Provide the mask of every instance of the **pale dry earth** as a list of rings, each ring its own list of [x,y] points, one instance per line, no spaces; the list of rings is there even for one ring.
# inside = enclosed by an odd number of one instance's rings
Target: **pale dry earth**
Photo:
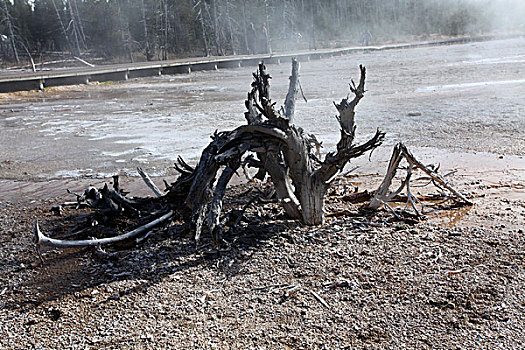
[[[226,237],[223,251],[214,252],[205,244],[198,249],[185,237],[163,231],[139,245],[107,249],[111,256],[85,251],[44,249],[45,268],[40,267],[30,239],[35,218],[40,220],[45,231],[64,236],[85,220],[86,212],[69,210],[59,217],[49,211],[53,205],[70,199],[64,189],[80,191],[90,184],[101,185],[104,174],[131,174],[136,164],[169,180],[174,178],[169,166],[179,153],[193,163],[213,130],[232,128],[242,123],[243,99],[250,82],[250,68],[133,80],[124,83],[52,89],[41,93],[10,94],[0,97],[0,242],[0,349],[202,348],[267,349],[353,348],[520,349],[525,342],[525,159],[525,39],[401,50],[302,63],[302,86],[309,103],[298,105],[298,123],[318,135],[328,150],[337,140],[337,127],[331,102],[344,96],[350,76],[356,76],[358,63],[368,66],[368,92],[358,108],[358,133],[364,137],[379,127],[387,132],[387,142],[371,156],[357,161],[357,176],[339,180],[328,201],[327,212],[332,214],[324,226],[307,228],[285,219],[274,205],[262,205],[259,212],[253,207],[246,217],[257,219],[261,214],[265,221]],[[372,190],[380,183],[393,143],[403,140],[424,163],[441,163],[441,173],[456,172],[447,177],[453,186],[472,197],[475,206],[427,214],[427,219],[412,225],[394,221],[387,209],[375,214],[359,211],[359,206],[340,199],[357,188]],[[269,66],[274,75],[273,96],[284,96],[289,66]],[[150,194],[136,178],[123,177],[123,186],[134,194]]]
[[[255,67],[136,79],[120,83],[52,88],[42,92],[0,94],[0,179],[29,179],[27,180],[87,176],[106,176],[115,172],[134,173],[135,165],[140,165],[151,173],[163,175],[178,155],[194,162],[214,131],[229,129],[244,124],[244,103]],[[359,107],[357,121],[360,135],[364,138],[378,127],[387,132],[386,150],[400,140],[411,146],[431,147],[462,152],[487,152],[502,155],[525,155],[525,141],[523,135],[525,128],[525,38],[467,44],[377,52],[304,62],[301,66],[301,84],[308,103],[298,101],[296,122],[307,130],[316,134],[328,151],[336,142],[339,134],[333,102],[347,96],[349,79],[358,77],[360,63],[368,68],[367,94]],[[291,67],[287,64],[268,66],[273,76],[272,93],[276,102],[284,99]]]

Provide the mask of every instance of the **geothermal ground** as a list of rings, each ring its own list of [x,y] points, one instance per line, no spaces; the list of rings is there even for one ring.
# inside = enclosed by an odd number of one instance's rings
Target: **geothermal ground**
[[[0,348],[364,348],[520,348],[525,341],[525,235],[525,38],[468,44],[385,51],[301,63],[301,85],[308,103],[298,100],[295,122],[322,140],[324,153],[333,149],[339,135],[332,102],[347,96],[349,79],[358,77],[359,63],[368,67],[367,93],[357,108],[358,135],[363,139],[379,128],[388,133],[385,144],[371,155],[355,161],[348,167],[360,166],[350,177],[338,179],[327,201],[327,223],[321,227],[303,227],[283,217],[278,208],[267,205],[249,215],[265,215],[266,222],[228,239],[228,248],[217,252],[204,246],[197,249],[189,239],[162,231],[137,246],[108,248],[108,255],[88,250],[43,249],[45,267],[40,267],[31,242],[34,219],[40,219],[44,231],[63,235],[74,230],[88,213],[69,209],[59,217],[49,211],[53,205],[74,199],[66,194],[66,188],[78,192],[90,184],[99,185],[114,173],[122,175],[122,186],[137,195],[150,194],[135,175],[135,166],[142,166],[160,186],[161,179],[173,180],[177,173],[170,167],[178,155],[195,164],[211,133],[244,124],[244,101],[255,67],[138,79],[120,83],[55,88],[44,91],[0,95],[0,256]],[[365,215],[358,206],[340,199],[356,188],[374,190],[382,180],[393,145],[402,140],[420,161],[439,164],[452,185],[473,199],[473,207],[433,212],[417,224],[396,223],[387,210]],[[290,65],[270,65],[273,100],[285,99]],[[243,193],[246,183],[233,188],[232,193]]]

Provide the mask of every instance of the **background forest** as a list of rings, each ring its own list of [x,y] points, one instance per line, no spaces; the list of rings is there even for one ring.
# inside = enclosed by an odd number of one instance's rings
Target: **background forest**
[[[434,35],[453,36],[467,34],[479,34],[497,29],[510,30],[523,30],[524,1],[516,0],[262,0],[0,0],[1,57],[3,61],[26,61],[29,54],[37,60],[43,56],[64,55],[99,57],[112,61],[130,61],[157,60],[194,55],[225,55],[326,47],[371,42],[382,42],[417,37],[424,38]]]

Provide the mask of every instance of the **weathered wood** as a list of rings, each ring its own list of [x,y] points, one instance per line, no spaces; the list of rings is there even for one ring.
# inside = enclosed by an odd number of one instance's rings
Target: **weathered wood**
[[[208,222],[207,222],[210,232],[215,239],[217,241],[221,231],[220,218],[223,206],[223,199],[226,191],[226,187],[234,174],[235,174],[235,170],[239,167],[239,164],[236,164],[230,167],[226,167],[223,171],[215,187],[212,201],[211,202],[209,211],[208,216]]]
[[[173,211],[169,211],[169,212],[145,225],[142,226],[127,233],[113,237],[98,239],[76,240],[63,240],[51,238],[44,235],[39,228],[38,221],[35,222],[34,233],[34,242],[37,246],[44,245],[49,245],[59,247],[67,248],[91,246],[97,246],[101,245],[112,244],[130,239],[150,230],[152,228],[167,220],[173,216]]]
[[[402,159],[401,144],[397,144],[394,148],[387,170],[385,177],[380,185],[378,189],[368,205],[368,208],[373,209],[378,209],[382,205],[382,201],[387,197],[390,186],[399,166]],[[399,193],[401,191],[398,189]]]
[[[156,186],[148,175],[149,174],[145,173],[141,167],[137,167],[137,171],[143,180],[150,189],[154,192],[157,197],[161,197],[164,195],[163,194],[157,186]]]
[[[472,205],[472,202],[452,187],[444,180],[442,176],[433,171],[417,160],[408,150],[403,144],[402,146],[404,155],[408,162],[425,172],[428,175],[435,181],[444,187],[468,205]]]
[[[360,145],[353,145],[355,130],[355,107],[364,94],[365,70],[362,66],[359,86],[352,83],[351,90],[355,96],[349,103],[346,98],[336,105],[339,114],[337,118],[341,128],[341,137],[336,152],[327,154],[323,161],[318,159],[320,143],[313,135],[306,134],[302,129],[293,123],[299,85],[299,63],[294,58],[288,91],[284,107],[276,108],[270,96],[270,83],[271,77],[262,62],[253,76],[253,81],[246,102],[246,124],[230,131],[217,132],[212,136],[212,140],[202,152],[198,164],[194,167],[189,166],[179,156],[174,168],[181,173],[176,181],[168,186],[164,195],[141,169],[137,169],[146,183],[158,197],[127,199],[116,181],[114,191],[106,186],[102,190],[91,189],[80,199],[89,201],[90,205],[104,214],[118,215],[122,211],[137,214],[143,210],[150,211],[146,205],[157,203],[179,213],[195,234],[194,238],[197,242],[204,232],[209,232],[217,242],[224,222],[223,203],[228,184],[239,167],[244,164],[259,168],[259,175],[268,174],[274,186],[277,199],[289,217],[300,220],[306,225],[318,225],[324,222],[324,197],[333,177],[352,159],[380,145],[385,135],[379,131],[368,141]],[[37,234],[41,241],[62,246],[99,245],[129,238],[130,233],[118,238],[105,238],[95,242],[87,241],[71,243],[42,238]],[[139,232],[146,232],[152,227],[148,224]],[[162,219],[168,220],[173,213],[169,214]],[[133,235],[139,234],[134,230]]]
[[[258,152],[258,158],[263,164],[264,170],[269,173],[275,186],[278,197],[281,201],[288,215],[292,217],[300,217],[304,223],[313,225],[322,224],[324,216],[324,196],[332,178],[339,171],[343,169],[350,159],[357,157],[381,144],[384,137],[384,133],[377,131],[373,138],[361,145],[357,146],[352,145],[355,133],[355,108],[360,100],[364,96],[366,71],[364,67],[360,67],[361,75],[358,87],[352,81],[351,90],[355,96],[351,102],[344,98],[341,103],[336,105],[339,113],[338,119],[341,129],[341,138],[337,147],[337,154],[329,153],[320,164],[313,151],[319,144],[301,129],[292,124],[295,108],[295,101],[299,84],[299,63],[293,59],[289,88],[282,114],[276,110],[270,96],[270,82],[271,77],[266,71],[264,64],[259,64],[259,70],[255,73],[251,92],[248,96],[246,118],[251,127],[246,127],[244,131],[257,132],[266,135],[266,141],[273,140],[278,141],[279,148],[271,153],[268,146],[265,152]]]
[[[299,63],[296,58],[292,58],[292,72],[289,78],[290,82],[289,83],[289,87],[287,95],[285,100],[284,107],[284,117],[292,123],[294,118],[295,110],[296,97],[299,90]]]
[[[385,177],[375,194],[368,204],[368,209],[378,209],[381,205],[386,203],[400,193],[405,187],[407,190],[407,201],[413,208],[417,216],[422,216],[416,205],[415,200],[410,190],[410,180],[413,168],[418,168],[425,172],[433,181],[435,181],[448,190],[456,197],[468,205],[472,205],[472,202],[446,182],[441,175],[430,169],[415,158],[408,150],[404,144],[398,143],[394,148]],[[397,190],[389,193],[389,188],[403,158],[408,162],[407,175]]]
[[[354,97],[352,101],[348,102],[348,98],[344,98],[340,103],[335,105],[339,113],[337,117],[340,127],[341,137],[337,145],[337,150],[344,150],[351,145],[355,136],[355,108],[359,102],[364,96],[365,90],[366,68],[360,64],[360,72],[361,72],[359,85],[356,87],[353,79],[351,82],[350,89],[353,94],[354,92]]]

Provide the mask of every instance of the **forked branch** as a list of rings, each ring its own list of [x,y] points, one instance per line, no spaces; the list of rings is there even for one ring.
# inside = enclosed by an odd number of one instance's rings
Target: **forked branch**
[[[337,145],[337,150],[344,150],[352,145],[355,135],[355,108],[359,102],[364,96],[365,91],[366,69],[364,66],[360,65],[360,81],[357,87],[352,79],[349,87],[354,96],[354,97],[349,103],[348,97],[343,99],[338,105],[334,103],[339,113],[337,117],[340,127],[341,138]]]
[[[417,208],[413,196],[410,192],[410,176],[413,168],[418,168],[424,172],[434,181],[438,183],[443,187],[450,191],[453,195],[467,205],[472,205],[472,202],[446,182],[440,174],[426,166],[416,159],[408,150],[404,144],[398,143],[394,148],[385,177],[375,194],[368,204],[368,208],[373,209],[377,209],[383,204],[387,202],[402,191],[405,187],[407,190],[407,197],[409,202],[418,216],[420,216],[419,210]],[[389,189],[401,162],[404,158],[408,163],[407,175],[406,179],[402,182],[400,187],[395,191],[390,193]]]

